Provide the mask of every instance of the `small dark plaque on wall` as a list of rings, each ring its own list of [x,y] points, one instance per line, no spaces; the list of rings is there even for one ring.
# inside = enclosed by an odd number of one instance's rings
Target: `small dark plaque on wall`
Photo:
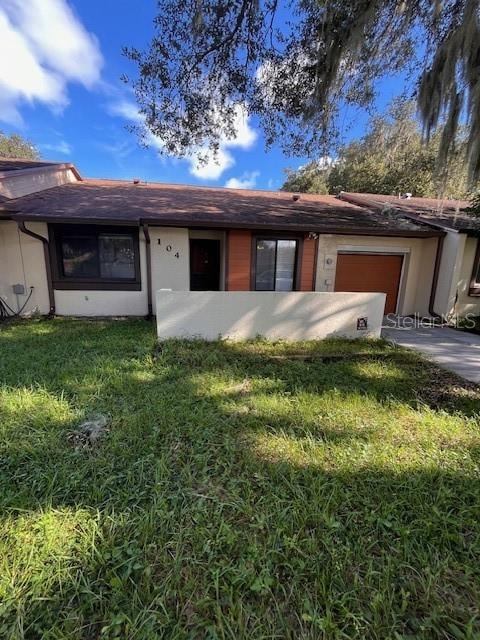
[[[357,330],[367,330],[368,328],[368,318],[366,317],[360,317],[358,318],[357,319]]]

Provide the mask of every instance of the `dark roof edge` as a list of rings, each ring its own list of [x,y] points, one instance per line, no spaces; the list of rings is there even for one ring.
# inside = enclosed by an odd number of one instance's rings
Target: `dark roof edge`
[[[33,173],[37,173],[43,171],[65,170],[70,169],[79,181],[83,181],[82,177],[75,165],[72,163],[47,163],[38,166],[21,169],[17,169],[14,171],[0,171],[0,179],[15,176],[29,175]]]
[[[395,206],[394,203],[386,201],[382,203],[378,201],[358,198],[347,192],[341,191],[337,197],[342,200],[361,207],[366,208],[371,207],[379,211],[383,211],[384,207],[388,206],[392,207],[402,215],[411,220],[417,223],[429,226],[447,232],[461,233],[462,231],[441,223],[428,221],[415,214],[410,212],[406,212],[403,208]]]
[[[86,217],[87,218],[40,216],[24,215],[20,212],[9,210],[10,218],[5,217],[0,219],[8,219],[35,222],[78,224],[101,224],[135,226],[146,223],[153,227],[177,227],[207,229],[232,229],[273,230],[323,234],[340,235],[391,236],[394,237],[417,237],[421,238],[445,236],[444,232],[439,230],[411,231],[382,229],[358,227],[346,227],[318,228],[311,224],[302,225],[294,224],[266,224],[242,222],[231,223],[224,221],[201,221],[170,219],[162,219],[147,217],[143,217],[132,219],[113,219]]]

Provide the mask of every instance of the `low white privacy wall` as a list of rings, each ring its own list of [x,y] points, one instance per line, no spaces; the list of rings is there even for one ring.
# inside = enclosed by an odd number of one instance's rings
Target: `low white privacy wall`
[[[282,292],[194,292],[161,290],[157,292],[156,309],[158,339],[175,338],[201,338],[214,341],[220,337],[239,340],[263,336],[270,339],[302,340],[307,339],[321,339],[334,336],[351,338],[380,337],[386,295],[382,293]]]

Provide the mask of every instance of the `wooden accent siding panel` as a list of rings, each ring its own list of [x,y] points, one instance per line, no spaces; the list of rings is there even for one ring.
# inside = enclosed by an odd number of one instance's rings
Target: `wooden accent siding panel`
[[[352,292],[381,292],[386,293],[386,299],[385,314],[395,313],[396,309],[403,261],[403,255],[359,254],[339,254],[337,258],[337,264],[335,282],[335,291]]]
[[[299,288],[300,291],[314,291],[316,255],[317,247],[317,242],[315,239],[305,238],[303,245],[301,260],[301,266]]]
[[[232,291],[249,291],[251,278],[251,232],[242,230],[231,230],[228,235],[227,277],[226,289]]]

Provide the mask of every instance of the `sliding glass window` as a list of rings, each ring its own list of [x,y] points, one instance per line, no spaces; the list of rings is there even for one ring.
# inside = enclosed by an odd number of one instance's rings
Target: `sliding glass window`
[[[295,287],[295,271],[298,242],[297,240],[277,239],[256,239],[256,247],[255,290],[260,291],[292,291]]]

